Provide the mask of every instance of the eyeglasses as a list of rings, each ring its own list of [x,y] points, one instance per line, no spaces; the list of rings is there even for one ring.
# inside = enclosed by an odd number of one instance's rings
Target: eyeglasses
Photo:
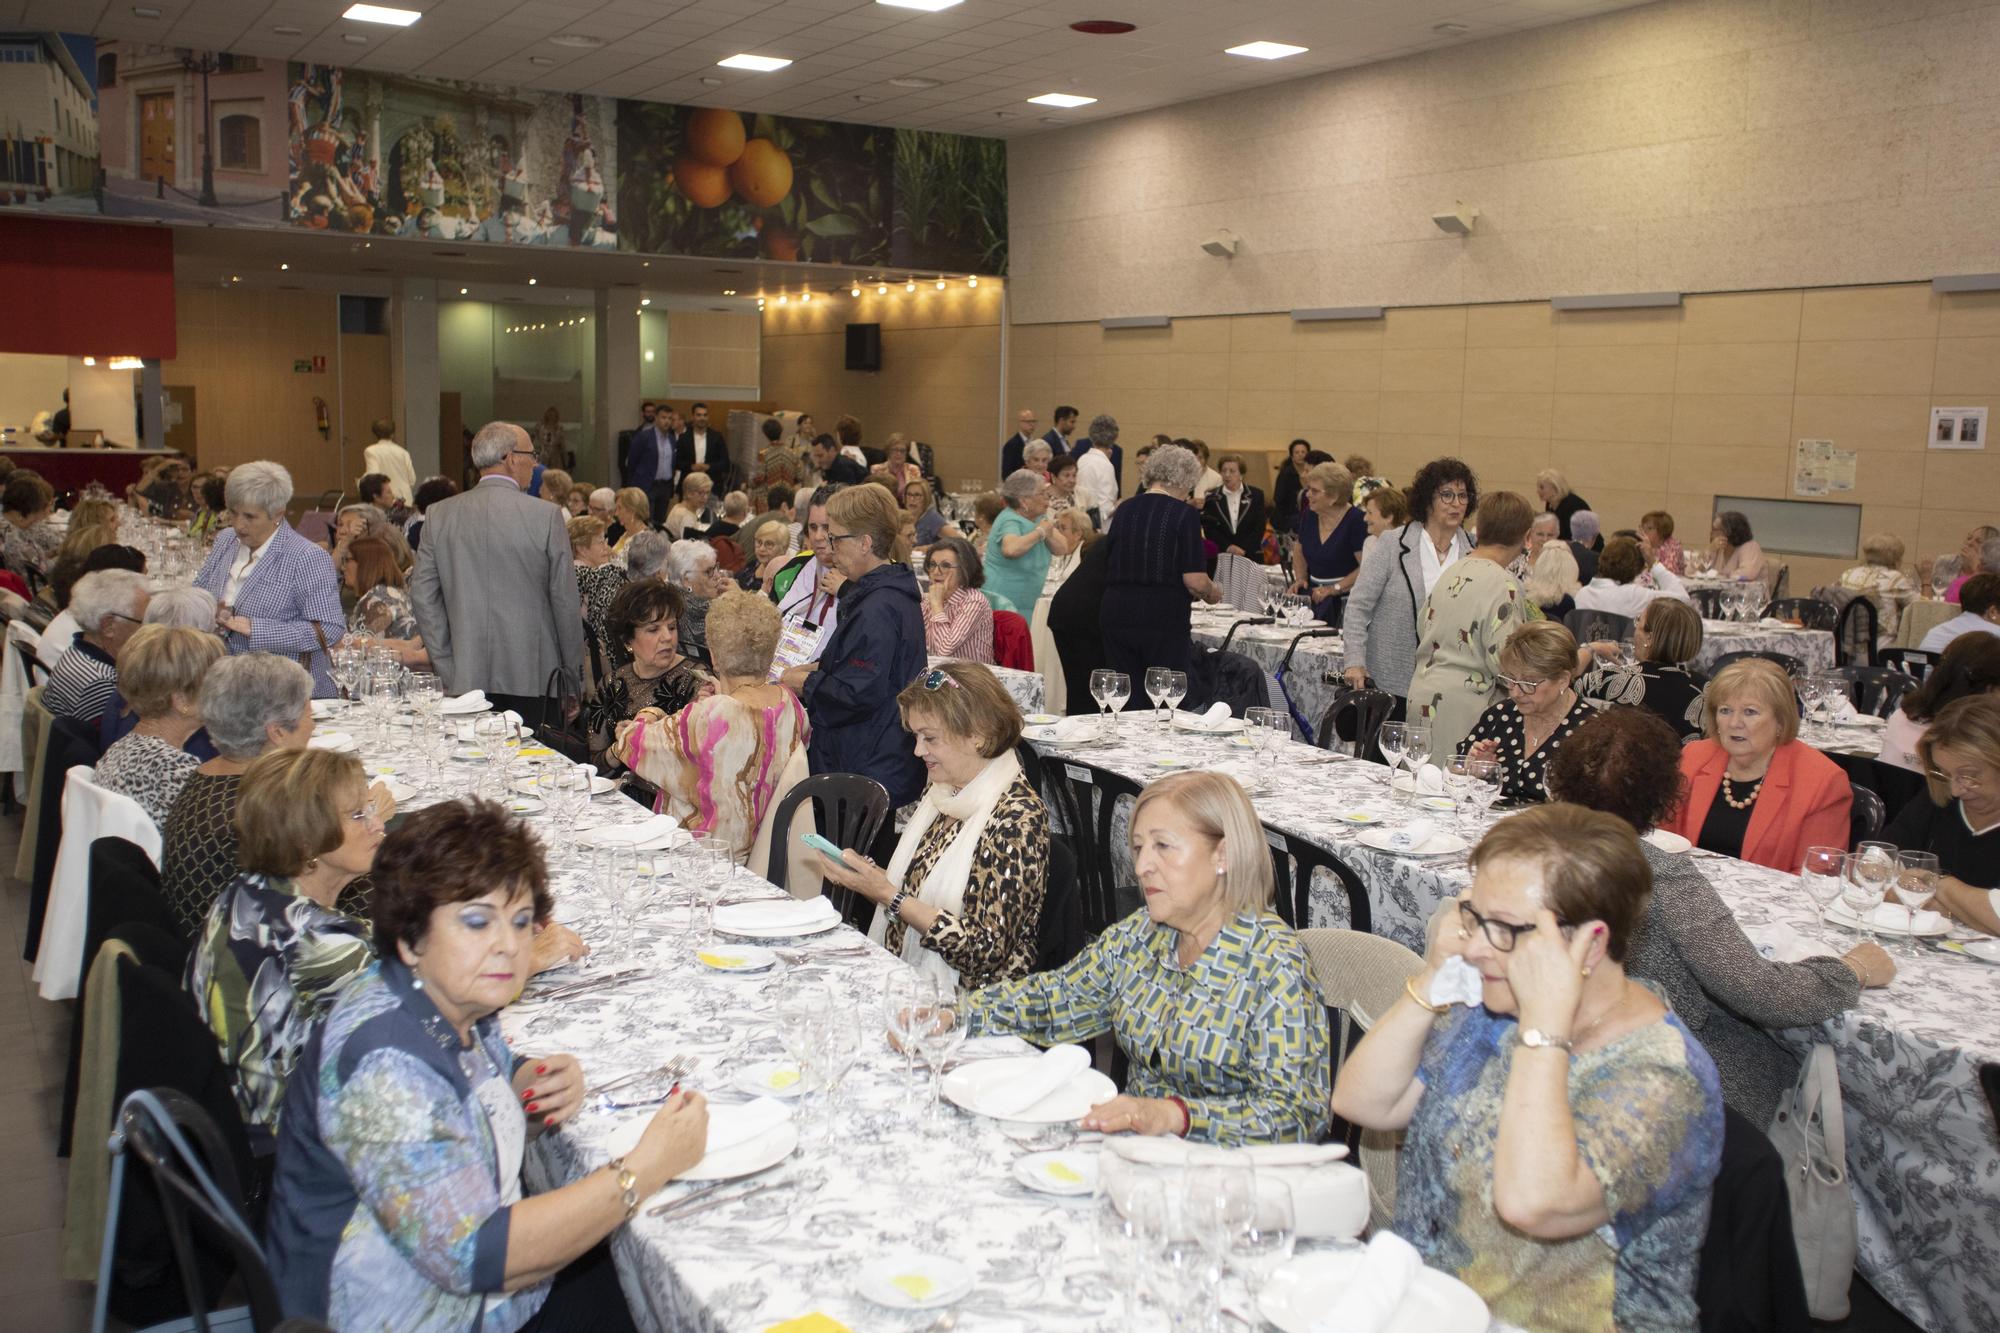
[[[946,686],[955,689],[961,688],[960,683],[942,668],[933,668],[920,679],[926,691],[935,691]]]
[[[926,565],[927,572],[933,574],[958,571],[955,563],[948,563],[933,561]]]
[[[845,533],[830,533],[828,537],[829,542],[836,543],[846,540],[855,540],[860,538],[863,534]]]
[[[1981,791],[1983,786],[1983,779],[1977,772],[1962,770],[1954,774],[1948,774],[1940,770],[1933,768],[1927,771],[1927,776],[1934,780],[1945,783],[1951,787],[1975,794]]]
[[[509,451],[511,456],[516,456],[535,457],[535,451],[531,449],[524,450],[520,449],[514,449]]]
[[[1475,929],[1482,931],[1490,945],[1500,953],[1514,952],[1519,936],[1536,930],[1534,923],[1518,925],[1483,916],[1468,903],[1460,902],[1461,933],[1469,936]],[[1573,928],[1569,923],[1557,921],[1566,936]]]
[[[1470,497],[1468,491],[1462,488],[1451,488],[1435,492],[1435,499],[1448,503],[1455,502],[1467,502]]]
[[[1543,684],[1547,683],[1546,679],[1528,679],[1516,678],[1503,674],[1497,674],[1496,678],[1504,686],[1517,690],[1521,693],[1531,695]]]

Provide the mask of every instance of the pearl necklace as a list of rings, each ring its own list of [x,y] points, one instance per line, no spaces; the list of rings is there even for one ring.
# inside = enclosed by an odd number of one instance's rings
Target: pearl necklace
[[[1737,799],[1735,785],[1732,779],[1725,776],[1722,783],[1721,794],[1727,805],[1732,809],[1745,810],[1752,808],[1757,800],[1764,777],[1760,776],[1749,784],[1748,795],[1742,800]]]

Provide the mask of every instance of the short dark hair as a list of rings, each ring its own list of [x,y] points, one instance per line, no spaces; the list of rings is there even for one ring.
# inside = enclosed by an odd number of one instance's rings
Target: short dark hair
[[[1645,570],[1646,564],[1638,542],[1628,536],[1614,536],[1606,545],[1599,558],[1597,574],[1618,584],[1630,584]]]
[[[357,488],[360,499],[365,503],[374,503],[381,494],[390,489],[390,480],[386,474],[371,473],[360,477]]]
[[[810,497],[808,505],[808,512],[813,508],[825,507],[835,495],[848,488],[845,483],[824,483],[815,489]]]
[[[440,906],[476,899],[497,886],[513,886],[528,890],[537,922],[547,920],[553,906],[546,863],[539,841],[497,802],[470,798],[439,803],[408,815],[378,848],[371,874],[374,886],[369,905],[378,956],[393,957],[399,944],[420,946],[428,931],[432,914]]]
[[[960,582],[965,586],[975,589],[983,587],[984,580],[983,561],[972,543],[959,536],[944,534],[939,536],[929,549],[926,559],[942,551],[954,555],[959,563]],[[1995,638],[1996,644],[2000,644],[2000,638]]]
[[[1721,511],[1716,517],[1725,539],[1731,547],[1740,547],[1753,539],[1752,529],[1746,516],[1741,511]]]
[[[1476,477],[1472,469],[1460,459],[1447,456],[1427,462],[1417,472],[1408,493],[1409,508],[1413,519],[1418,522],[1427,522],[1437,490],[1451,482],[1463,483],[1468,493],[1467,516],[1477,511],[1478,497]]]
[[[145,554],[132,546],[113,543],[95,549],[84,557],[78,577],[103,570],[126,570],[139,573],[145,573],[147,566]]]
[[[862,436],[861,422],[851,415],[843,415],[835,423],[835,434],[842,446],[859,446]]]
[[[648,578],[629,582],[616,595],[606,613],[606,620],[612,643],[621,648],[627,647],[639,627],[649,622],[664,619],[680,620],[686,608],[686,598],[680,590],[662,579]]]
[[[1962,698],[1980,694],[2000,686],[2000,635],[1981,633],[1965,633],[1954,638],[1922,683],[1907,692],[1900,703],[1900,710],[1912,721],[1926,723],[1932,721],[1944,708]]]
[[[54,493],[52,486],[37,473],[21,467],[15,471],[0,490],[0,509],[25,516],[39,512],[53,503]]]
[[[702,410],[706,410],[708,406],[705,402],[697,402],[691,404],[690,412]]]
[[[774,443],[781,439],[783,434],[783,426],[776,417],[770,417],[763,422],[761,429],[765,438]]]
[[[1071,471],[1077,470],[1078,464],[1076,457],[1072,454],[1066,454],[1052,462],[1050,469],[1051,476],[1066,470]]]
[[[1968,579],[1960,588],[1960,604],[1964,612],[1982,616],[1994,607],[2000,605],[2000,574],[1982,573]]]
[[[1079,409],[1070,405],[1058,405],[1053,414],[1053,418],[1058,421],[1067,418],[1072,418],[1079,415]]]
[[[768,487],[766,493],[766,509],[773,511],[794,503],[797,491],[791,486],[781,482]]]
[[[420,513],[424,512],[429,506],[459,493],[459,487],[452,480],[440,476],[427,479],[417,487],[414,497],[414,508]]]
[[[1551,798],[1618,816],[1640,833],[1667,823],[1686,797],[1686,782],[1680,770],[1681,742],[1673,727],[1657,714],[1640,707],[1612,707],[1583,722],[1556,750],[1548,765],[1547,784]]]
[[[207,509],[214,512],[221,512],[226,507],[226,483],[223,477],[212,475],[204,478],[200,484],[200,491],[202,502]]]
[[[656,407],[655,400],[646,399],[641,402],[642,411],[646,408],[652,408]]]

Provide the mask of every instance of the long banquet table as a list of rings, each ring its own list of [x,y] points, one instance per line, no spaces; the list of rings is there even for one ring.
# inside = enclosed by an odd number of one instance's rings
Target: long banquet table
[[[1980,1063],[2000,1060],[2000,967],[1929,948],[1912,958],[1899,943],[1892,948],[1899,974],[1889,987],[1865,992],[1857,1008],[1818,1027],[1778,1033],[1784,1044],[1803,1054],[1815,1042],[1830,1043],[1837,1054],[1846,1109],[1849,1164],[1860,1221],[1859,1267],[1876,1289],[1918,1324],[1936,1331],[2000,1327],[2000,1269],[1991,1260],[2000,1239],[2000,1143],[1977,1077]],[[1194,767],[1218,768],[1245,781],[1262,822],[1336,854],[1358,873],[1369,894],[1373,931],[1421,952],[1426,921],[1441,903],[1470,885],[1465,855],[1425,859],[1373,850],[1357,843],[1361,830],[1333,821],[1336,815],[1365,810],[1394,822],[1409,817],[1381,765],[1334,757],[1296,742],[1276,760],[1181,730],[1159,731],[1150,714],[1126,713],[1112,742],[1082,747],[1036,744],[1047,763],[1089,765],[1143,784],[1169,771]],[[1788,935],[1827,942],[1828,953],[1850,947],[1855,936],[1821,925],[1793,875],[1705,852],[1697,860],[1753,940],[1775,942]],[[1331,881],[1314,883],[1308,926],[1345,926],[1346,900]],[[1450,827],[1453,813],[1424,811],[1423,816]],[[1126,840],[1122,815],[1113,832],[1119,856]]]

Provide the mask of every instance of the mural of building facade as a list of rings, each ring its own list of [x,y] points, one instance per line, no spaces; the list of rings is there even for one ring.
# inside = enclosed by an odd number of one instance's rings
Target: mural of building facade
[[[90,72],[85,68],[91,40],[69,41],[55,32],[0,32],[0,202],[21,205],[86,194],[93,188],[99,157],[99,134]]]
[[[280,222],[287,179],[283,136],[286,86],[283,62],[106,39],[97,45],[98,118],[103,149],[104,186],[103,211],[108,215],[254,224]]]

